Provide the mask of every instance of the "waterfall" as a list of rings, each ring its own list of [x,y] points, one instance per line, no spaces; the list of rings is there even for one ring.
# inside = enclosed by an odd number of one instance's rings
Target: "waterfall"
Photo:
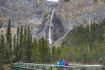
[[[53,26],[52,20],[53,20],[55,10],[55,6],[53,10],[52,10],[50,22],[49,27],[48,38],[49,44],[52,44],[53,42],[52,30]]]

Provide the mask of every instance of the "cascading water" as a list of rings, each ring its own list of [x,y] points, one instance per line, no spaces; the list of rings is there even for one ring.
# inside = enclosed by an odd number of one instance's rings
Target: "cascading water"
[[[52,33],[53,35],[52,31],[53,25],[52,21],[54,16],[55,8],[55,6],[53,10],[52,10],[50,22],[49,27],[49,31],[48,38],[49,44],[52,44],[53,42],[53,37]]]

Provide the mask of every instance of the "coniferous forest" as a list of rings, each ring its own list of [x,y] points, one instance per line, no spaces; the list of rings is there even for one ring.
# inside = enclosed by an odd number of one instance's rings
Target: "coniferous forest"
[[[43,37],[39,39],[33,38],[31,33],[30,28],[29,26],[26,27],[22,26],[17,28],[17,33],[13,36],[11,32],[11,19],[10,21],[9,19],[8,24],[6,31],[6,32],[5,36],[2,30],[1,32],[0,37],[0,70],[4,68],[4,65],[8,64],[24,62],[25,63],[40,63],[44,64],[51,63],[55,63],[56,61],[64,59],[70,62],[82,63],[84,64],[88,63],[89,64],[94,64],[96,63],[103,64],[104,66],[105,62],[105,43],[105,23],[104,19],[101,23],[98,23],[92,22],[91,25],[83,25],[76,27],[73,28],[68,34],[63,41],[61,46],[58,47],[54,46],[53,45],[52,50],[52,52],[50,47],[49,49],[49,45],[47,40],[43,38]]]
[[[105,70],[105,0],[0,0],[0,70]]]
[[[6,33],[7,34],[3,35],[4,34],[2,30],[1,32],[0,39],[0,70],[2,69],[3,70],[4,66],[4,65],[8,64],[17,63],[24,63],[22,62],[27,63],[52,63],[59,58],[58,57],[59,54],[55,54],[58,53],[59,49],[58,48],[54,48],[54,51],[52,55],[49,47],[48,42],[48,41],[42,37],[43,38],[38,39],[34,38],[32,38],[32,33],[31,35],[30,27],[26,26],[25,27],[23,26],[17,28],[17,32],[16,35],[12,36],[11,29],[11,19],[10,21],[9,19],[8,24],[6,31]],[[54,56],[54,58],[51,57]]]
[[[105,20],[104,20],[100,23],[91,22],[91,24],[87,25],[85,22],[85,25],[82,25],[78,27],[73,27],[75,28],[71,30],[64,40],[62,44],[62,45],[61,49],[62,47],[61,57],[70,61],[82,63],[92,64],[96,64],[99,63],[104,65],[105,63],[105,50],[104,52],[105,48]],[[68,57],[65,56],[69,55],[68,56]],[[69,52],[66,52],[67,51]]]

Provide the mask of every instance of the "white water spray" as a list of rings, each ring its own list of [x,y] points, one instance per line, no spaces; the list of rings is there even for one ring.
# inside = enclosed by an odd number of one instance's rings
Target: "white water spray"
[[[55,6],[53,10],[52,10],[50,22],[49,26],[49,30],[48,39],[50,45],[51,43],[52,45],[53,41],[52,37],[53,39],[52,32],[53,25],[52,22],[54,16],[55,8]]]

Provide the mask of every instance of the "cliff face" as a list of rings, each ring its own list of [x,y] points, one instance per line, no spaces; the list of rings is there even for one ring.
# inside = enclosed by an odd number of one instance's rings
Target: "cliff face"
[[[40,25],[43,18],[42,18],[44,13],[49,11],[44,10],[47,9],[45,7],[46,5],[45,0],[0,0],[0,27],[1,27],[5,28],[8,22],[8,19],[11,19],[12,23],[12,27],[15,27],[16,28],[21,25],[29,25],[27,26],[31,25],[29,26],[35,26],[33,27],[37,29],[35,31],[39,30],[38,29],[38,25]],[[32,34],[34,34],[33,32]]]
[[[71,0],[68,2],[62,2],[58,4],[57,11],[56,12],[58,17],[59,15],[60,19],[62,19],[63,24],[64,24],[66,29],[69,30],[74,26],[77,26],[85,23],[86,22],[91,21],[95,21],[96,22],[100,21],[105,18],[105,5],[103,1],[99,0],[78,0],[80,1],[76,0]]]
[[[44,0],[40,1],[41,0],[0,0],[0,4],[1,2],[0,7],[0,16],[6,17],[10,18],[16,22],[19,23],[31,20],[35,21],[34,20],[34,19],[39,18],[41,17],[44,11],[43,8],[44,10],[45,6]]]
[[[54,2],[50,2],[43,0],[0,0],[0,27],[6,27],[6,23],[8,22],[8,18],[11,18],[12,22],[12,27],[17,27],[21,25],[28,26],[26,25],[31,26],[32,30],[33,37],[34,36],[38,38],[42,36],[45,36],[43,37],[48,38],[49,23],[51,16],[51,12],[53,8],[56,4]],[[53,23],[53,27],[52,31],[53,37],[54,42],[58,40],[58,41],[64,38],[69,32],[73,27],[78,26],[82,24],[88,23],[89,21],[93,21],[98,22],[105,18],[105,3],[104,5],[103,1],[97,0],[70,0],[66,2],[62,1],[59,1],[56,8],[52,22]]]
[[[50,2],[45,0],[0,0],[0,27],[6,27],[7,22],[8,24],[8,19],[10,18],[12,22],[12,27],[15,27],[16,28],[21,25],[26,26],[30,26],[31,28],[32,33],[33,37],[35,37],[39,38],[43,36],[43,37],[48,38],[48,33],[50,21],[51,15],[52,10],[56,4],[54,2]],[[55,13],[52,21],[54,26],[52,31],[53,33],[53,39],[54,41],[58,39],[62,36],[63,36],[64,29],[63,28],[62,24],[60,20],[56,15],[56,13]]]
[[[63,2],[65,1],[59,2],[56,12],[56,15],[61,19],[62,25],[63,25],[66,32],[63,37],[61,37],[57,42],[56,40],[56,44],[61,43],[63,38],[67,37],[66,36],[70,31],[72,29],[75,27],[82,25],[85,25],[86,23],[88,24],[92,22],[90,21],[95,22],[101,22],[105,17],[105,5],[104,1],[100,0],[70,0],[67,2]]]

